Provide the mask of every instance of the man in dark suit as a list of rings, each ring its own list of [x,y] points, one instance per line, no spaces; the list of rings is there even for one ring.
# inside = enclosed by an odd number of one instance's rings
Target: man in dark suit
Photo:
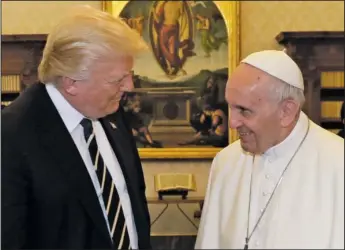
[[[106,13],[87,7],[83,7],[68,16],[49,34],[38,71],[40,82],[26,89],[12,104],[2,111],[2,170],[1,174],[2,196],[1,210],[2,214],[1,243],[3,249],[138,249],[150,249],[150,220],[145,193],[145,186],[142,167],[131,131],[124,118],[124,112],[119,103],[124,92],[133,89],[132,72],[134,55],[148,48],[139,35],[120,20]]]

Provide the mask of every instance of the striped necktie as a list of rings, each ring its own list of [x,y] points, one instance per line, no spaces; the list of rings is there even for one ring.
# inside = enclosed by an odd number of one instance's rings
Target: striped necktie
[[[91,120],[85,118],[80,122],[84,129],[84,134],[90,154],[99,182],[102,191],[102,195],[104,203],[108,218],[109,225],[114,247],[117,249],[130,249],[130,241],[126,224],[124,215],[120,201],[118,193],[111,176],[103,160],[98,148]]]

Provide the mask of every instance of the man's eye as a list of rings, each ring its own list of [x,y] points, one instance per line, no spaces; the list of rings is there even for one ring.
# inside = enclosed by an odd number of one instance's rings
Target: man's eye
[[[244,108],[240,109],[240,113],[244,116],[249,116],[251,113],[251,111],[247,109],[242,109]]]

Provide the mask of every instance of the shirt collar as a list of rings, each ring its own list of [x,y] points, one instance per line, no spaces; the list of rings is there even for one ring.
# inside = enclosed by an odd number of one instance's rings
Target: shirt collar
[[[263,155],[264,157],[268,157],[268,159],[273,160],[274,160],[279,157],[282,157],[292,150],[296,150],[296,149],[303,139],[305,135],[307,132],[309,124],[309,119],[301,110],[299,118],[294,128],[285,140],[267,150]]]
[[[48,83],[45,85],[47,92],[59,113],[63,121],[69,132],[70,133],[79,125],[84,116],[78,111],[67,101],[56,87],[52,83]]]

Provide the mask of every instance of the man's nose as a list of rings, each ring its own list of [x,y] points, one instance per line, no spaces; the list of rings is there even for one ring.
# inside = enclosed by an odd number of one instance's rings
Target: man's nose
[[[239,118],[237,114],[231,112],[229,118],[229,127],[232,129],[236,129],[243,125],[243,123],[241,119]]]
[[[126,92],[132,92],[134,88],[134,84],[133,79],[131,76],[128,76],[127,79],[124,79],[124,82],[122,86],[122,90]]]

